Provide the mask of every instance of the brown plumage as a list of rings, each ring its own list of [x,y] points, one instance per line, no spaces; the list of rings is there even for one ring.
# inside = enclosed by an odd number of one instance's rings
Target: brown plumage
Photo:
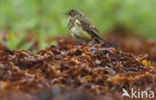
[[[80,11],[72,9],[65,13],[68,18],[68,28],[70,29],[71,33],[72,36],[76,39],[81,42],[90,43],[96,43],[103,42],[108,45],[111,45],[103,39],[98,35],[99,31],[93,26],[91,22],[87,19],[86,18]]]

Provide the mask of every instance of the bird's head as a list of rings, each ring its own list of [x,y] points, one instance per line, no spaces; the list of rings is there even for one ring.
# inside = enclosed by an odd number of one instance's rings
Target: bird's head
[[[75,18],[73,19],[82,18],[84,16],[80,11],[73,9],[70,10],[64,13],[68,18]]]

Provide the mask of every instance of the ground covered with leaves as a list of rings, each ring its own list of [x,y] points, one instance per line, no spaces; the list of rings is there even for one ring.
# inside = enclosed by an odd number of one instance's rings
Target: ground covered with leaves
[[[102,43],[93,45],[82,45],[75,42],[69,38],[63,39],[59,39],[59,46],[52,46],[43,50],[41,50],[34,54],[28,51],[24,51],[10,50],[1,44],[0,47],[0,98],[7,100],[17,99],[28,100],[71,100],[121,100],[122,89],[124,88],[129,91],[132,87],[137,90],[139,88],[143,90],[152,90],[156,92],[156,68],[155,64],[156,60],[156,43],[145,42],[141,42],[135,41],[136,45],[132,42],[122,42],[122,40],[126,41],[122,36],[122,39],[112,38],[108,37],[108,40],[112,42],[116,47],[109,47]],[[137,50],[141,47],[138,46],[142,46],[142,50]]]

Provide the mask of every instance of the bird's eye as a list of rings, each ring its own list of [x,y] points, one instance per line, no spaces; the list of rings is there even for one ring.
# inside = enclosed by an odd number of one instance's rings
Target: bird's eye
[[[72,15],[72,12],[69,12],[69,15]]]
[[[74,17],[76,15],[74,10],[71,10],[69,13],[70,16]]]

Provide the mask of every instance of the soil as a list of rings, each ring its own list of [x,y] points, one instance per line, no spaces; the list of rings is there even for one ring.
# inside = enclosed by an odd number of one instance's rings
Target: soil
[[[70,37],[58,39],[58,46],[52,46],[45,49],[41,50],[34,54],[29,51],[10,50],[4,45],[0,44],[0,94],[1,100],[52,100],[121,100],[121,96],[123,92],[123,88],[129,91],[133,88],[133,89],[138,90],[138,89],[145,90],[153,90],[156,94],[156,43],[143,39],[140,40],[136,39],[132,39],[125,36],[112,34],[112,35],[107,36],[106,40],[108,40],[114,46],[106,46],[104,43],[91,45],[83,45],[74,40]],[[123,99],[129,99],[131,98],[125,97]]]

